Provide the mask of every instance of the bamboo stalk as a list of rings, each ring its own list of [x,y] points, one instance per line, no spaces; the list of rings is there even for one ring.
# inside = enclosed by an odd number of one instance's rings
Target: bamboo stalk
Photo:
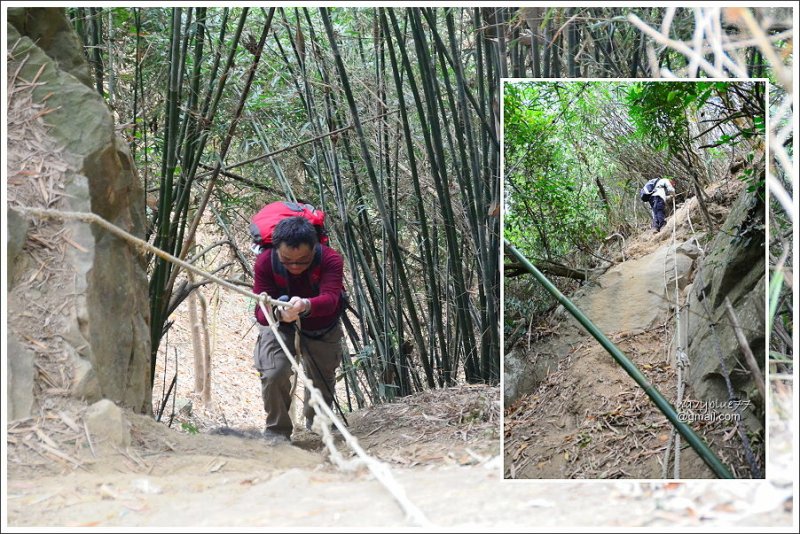
[[[462,269],[462,259],[458,246],[458,239],[455,232],[455,220],[448,188],[445,151],[441,143],[441,132],[438,119],[440,106],[435,87],[436,78],[429,60],[427,41],[422,30],[418,8],[413,8],[411,14],[411,28],[414,33],[422,84],[425,95],[431,133],[430,138],[433,150],[431,158],[435,163],[433,176],[439,202],[441,206],[445,232],[445,241],[448,251],[447,260],[453,280],[455,290],[456,312],[459,322],[464,326],[465,334],[462,339],[464,349],[466,378],[469,382],[481,380],[476,356],[473,325],[470,316],[465,312],[468,308],[467,295]]]
[[[415,340],[420,350],[424,353],[425,342],[420,330],[416,309],[410,293],[408,281],[401,253],[391,227],[391,220],[388,215],[383,200],[380,196],[375,172],[363,129],[349,83],[348,78],[336,41],[327,8],[319,8],[331,46],[336,64],[360,144],[362,158],[366,164],[366,168],[373,192],[376,197],[376,203],[383,224],[386,229],[392,254],[399,267],[402,291],[411,317]],[[429,386],[433,388],[434,384],[432,369],[428,363],[426,370]]]
[[[158,248],[170,254],[175,250],[170,237],[170,214],[172,210],[173,177],[176,164],[175,153],[175,136],[177,127],[178,93],[177,83],[180,66],[179,52],[181,8],[172,8],[172,26],[170,60],[170,72],[168,92],[166,103],[166,122],[159,196],[159,217],[154,245]],[[170,292],[165,290],[165,283],[168,279],[172,264],[162,259],[157,262],[149,287],[151,312],[151,380],[154,379],[157,352],[166,318],[165,305],[169,299]]]
[[[102,33],[100,13],[103,8],[89,7],[90,20],[91,24],[92,48],[92,59],[95,75],[95,83],[97,92],[104,98],[104,93],[103,70],[101,52],[101,44],[100,42]]]

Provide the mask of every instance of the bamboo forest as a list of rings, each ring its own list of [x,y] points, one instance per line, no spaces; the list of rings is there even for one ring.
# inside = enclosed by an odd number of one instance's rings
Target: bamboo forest
[[[5,2],[6,100],[4,195],[6,384],[4,423],[8,495],[3,527],[401,527],[509,529],[537,526],[616,524],[623,513],[631,525],[786,525],[791,523],[792,410],[795,328],[793,245],[795,215],[793,6],[583,6],[331,5],[261,3],[28,5]],[[595,486],[510,487],[504,479],[629,479],[610,493]],[[641,482],[692,478],[757,479],[702,494],[695,486]]]

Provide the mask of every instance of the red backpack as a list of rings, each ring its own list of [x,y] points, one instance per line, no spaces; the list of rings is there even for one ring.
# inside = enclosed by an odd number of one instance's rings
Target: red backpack
[[[272,234],[276,225],[284,218],[296,216],[301,216],[309,220],[317,231],[319,244],[327,245],[329,240],[324,225],[325,213],[309,204],[301,204],[290,202],[277,201],[266,205],[252,217],[249,229],[254,245],[269,249],[272,245]]]

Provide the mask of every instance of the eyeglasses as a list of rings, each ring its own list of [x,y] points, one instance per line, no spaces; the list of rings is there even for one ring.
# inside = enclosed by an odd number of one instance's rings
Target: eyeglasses
[[[285,266],[299,266],[297,267],[307,266],[311,264],[313,260],[313,258],[302,261],[285,261],[280,252],[278,255],[278,259],[281,264]]]

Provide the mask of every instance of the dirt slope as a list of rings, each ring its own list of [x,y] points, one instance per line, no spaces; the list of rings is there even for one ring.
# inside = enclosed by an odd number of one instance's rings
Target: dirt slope
[[[528,359],[547,358],[554,368],[535,392],[506,407],[504,435],[505,476],[509,478],[638,478],[663,478],[664,455],[670,440],[672,426],[646,395],[605,350],[566,313],[562,312],[556,319],[569,324],[534,349]],[[681,252],[680,244],[693,237],[691,219],[697,227],[700,215],[696,202],[689,201],[669,217],[667,225],[658,235],[649,230],[628,242],[625,252],[626,261],[616,265],[592,284],[571,299],[633,362],[656,388],[673,404],[676,398],[677,382],[674,360],[674,324],[670,309],[674,301],[675,273],[681,290],[693,277],[692,258]],[[718,420],[693,422],[691,426],[710,446],[725,464],[731,466],[737,478],[750,476],[748,466],[731,424]],[[684,440],[682,444],[680,478],[714,478],[714,474]],[[709,210],[719,217],[743,185],[732,181],[724,185],[715,185],[708,195],[721,200]],[[688,390],[683,399],[688,403],[695,401]],[[676,224],[674,246],[672,240],[673,220]]]

